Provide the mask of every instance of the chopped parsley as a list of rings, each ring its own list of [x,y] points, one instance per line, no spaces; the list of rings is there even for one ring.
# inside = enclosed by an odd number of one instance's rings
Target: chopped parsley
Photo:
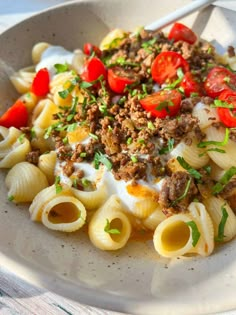
[[[221,220],[218,227],[218,234],[216,238],[214,239],[218,242],[222,242],[225,236],[224,233],[225,226],[229,215],[228,214],[228,213],[225,207],[225,205],[224,203],[221,207],[221,209],[222,215]]]
[[[170,100],[167,101],[167,100],[160,102],[158,106],[155,108],[157,111],[162,111],[160,110],[166,109],[167,113],[169,111],[169,107],[175,106],[174,105],[174,103]]]
[[[56,70],[56,74],[65,72],[69,70],[68,65],[69,64],[55,64],[54,67]]]
[[[7,199],[8,199],[8,201],[12,202],[14,200],[14,196],[13,195],[9,195]]]
[[[135,163],[139,162],[138,161],[138,158],[135,156],[133,155],[130,157],[132,162]]]
[[[25,136],[25,134],[23,133],[18,137],[18,141],[22,144],[24,140]]]
[[[199,153],[199,157],[205,156],[204,155],[208,152],[212,152],[225,153],[225,150],[217,148],[210,148],[206,150],[200,154]]]
[[[113,234],[121,234],[121,231],[118,229],[113,229],[112,230],[111,225],[108,219],[106,219],[106,224],[104,228],[104,230],[106,233]]]
[[[192,244],[194,248],[197,244],[201,235],[198,229],[197,225],[194,221],[190,221],[185,223],[191,228],[192,234]]]
[[[201,179],[202,175],[196,170],[189,165],[184,159],[183,157],[178,156],[177,159],[179,163],[184,169],[188,171],[189,174],[193,177],[198,180]]]
[[[99,165],[101,164],[105,165],[108,170],[111,170],[112,168],[112,163],[105,155],[100,152],[96,152],[94,156],[94,163],[95,169],[99,169]]]
[[[62,190],[62,185],[60,183],[60,176],[56,176],[55,181],[56,194],[57,194],[61,193],[63,189]]]
[[[229,139],[229,135],[230,131],[229,128],[225,128],[225,136],[223,141],[206,141],[200,142],[197,146],[200,148],[204,148],[210,145],[221,146],[223,146],[227,144]]]
[[[216,184],[212,187],[212,192],[213,194],[217,194],[220,193],[229,182],[232,177],[236,174],[236,167],[233,166],[224,173],[224,174]]]
[[[154,124],[150,121],[148,121],[147,127],[149,128],[147,129],[154,130],[155,130],[155,128]]]
[[[163,147],[163,148],[159,150],[159,154],[161,155],[166,154],[172,151],[174,147],[174,140],[175,139],[172,138],[168,139],[168,142],[167,147]]]
[[[170,205],[171,207],[176,205],[176,204],[187,196],[190,186],[191,182],[191,179],[189,179],[187,183],[183,194],[177,198],[172,202],[171,203]]]
[[[98,136],[92,133],[89,133],[89,136],[95,140],[98,140]]]
[[[233,104],[231,104],[227,102],[221,100],[215,99],[214,102],[214,104],[211,104],[210,107],[215,108],[227,108],[232,109],[234,108]]]
[[[184,76],[184,74],[182,68],[178,68],[177,70],[177,74],[178,78],[173,82],[169,84],[164,88],[166,89],[173,89],[177,87],[181,82]]]

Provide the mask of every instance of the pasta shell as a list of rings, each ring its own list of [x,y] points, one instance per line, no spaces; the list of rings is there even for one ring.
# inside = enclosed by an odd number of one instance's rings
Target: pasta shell
[[[196,252],[202,256],[206,256],[210,255],[213,251],[214,247],[214,230],[213,223],[205,207],[202,203],[197,202],[193,202],[189,205],[188,209],[190,212],[194,220],[197,225],[201,235],[199,240],[195,248],[194,247],[194,252]]]
[[[69,187],[68,187],[64,185],[61,187],[63,188],[61,192],[58,194],[57,194],[55,185],[53,185],[51,186],[46,188],[40,191],[35,197],[29,208],[29,210],[32,222],[33,221],[41,221],[42,213],[44,205],[52,199],[57,195],[62,194],[65,196],[73,196],[72,192],[70,191]]]
[[[210,106],[200,102],[194,106],[192,113],[193,116],[198,118],[199,122],[198,123],[199,127],[203,130],[208,127],[214,122],[218,122],[219,120],[219,118],[216,109],[211,107]]]
[[[218,235],[218,231],[219,227],[222,217],[222,206],[227,211],[228,215],[224,228],[224,236],[222,240],[224,242],[231,240],[236,234],[236,217],[229,205],[223,198],[213,196],[204,200],[204,203],[208,212],[210,215],[213,222],[214,228],[214,234],[216,238]]]
[[[160,207],[160,206],[155,210],[145,219],[143,221],[144,226],[149,229],[154,231],[159,224],[166,219],[166,217],[163,213]]]
[[[131,211],[134,216],[138,218],[143,219],[147,218],[157,207],[158,209],[158,203],[149,198],[145,199],[144,199],[137,201]]]
[[[85,56],[82,51],[78,49],[78,50],[75,51],[74,54],[72,61],[72,68],[77,72],[75,73],[81,74],[83,70],[85,58]]]
[[[39,170],[39,168],[34,165],[27,162],[22,162],[15,165],[8,173],[5,180],[6,186],[8,189],[8,197],[11,198],[14,203],[31,202],[38,193],[49,185],[45,175]]]
[[[50,137],[47,139],[44,138],[45,130],[36,126],[33,127],[34,135],[34,136],[31,141],[31,145],[33,149],[39,149],[41,153],[43,153],[51,150],[54,149],[54,145]]]
[[[179,156],[183,157],[186,162],[191,166],[196,169],[198,169],[206,165],[209,161],[209,156],[206,154],[200,156],[205,150],[197,147],[197,141],[193,139],[192,138],[192,143],[190,146],[185,144],[183,141],[178,144],[175,149],[171,152],[171,156],[175,157],[176,158]]]
[[[22,94],[26,93],[30,90],[33,80],[35,76],[35,72],[34,67],[28,67],[23,69],[13,74],[10,78],[11,81],[18,93]]]
[[[102,207],[95,212],[91,219],[89,223],[89,230],[88,228],[89,237],[94,246],[102,250],[116,250],[124,247],[128,240],[130,236],[131,232],[131,225],[127,215],[123,212],[123,208],[121,202],[117,196],[112,195]],[[105,231],[105,226],[106,228],[108,221],[110,225],[110,229],[119,231],[119,234],[115,234]]]
[[[36,44],[35,44],[32,49],[32,60],[34,64],[38,64],[41,60],[42,55],[45,50],[50,46],[50,44],[46,42],[40,42]]]
[[[190,227],[187,224],[187,222],[192,221],[192,217],[188,214],[177,214],[172,216],[171,216],[166,219],[159,224],[155,230],[153,238],[154,245],[155,249],[161,256],[171,258],[180,256],[189,253],[193,250],[192,239],[192,235]]]
[[[105,50],[111,48],[116,48],[119,44],[119,43],[127,34],[124,30],[120,29],[114,29],[105,36],[101,42],[99,46],[101,50]]]
[[[8,154],[6,154],[4,158],[0,161],[0,168],[10,168],[14,166],[16,164],[20,162],[25,161],[26,154],[30,152],[31,149],[30,144],[28,139],[24,138],[23,139],[22,141],[17,140],[14,144],[13,144],[11,149]]]
[[[85,224],[86,216],[86,211],[82,203],[77,199],[71,196],[65,196],[60,194],[60,195],[55,196],[49,201],[44,205],[42,213],[42,223],[48,228],[54,230],[65,232],[73,232],[81,228]]]
[[[51,100],[47,99],[43,100],[42,100],[38,103],[33,112],[32,119],[32,121],[33,125],[38,127],[42,129],[45,129],[52,125],[52,124],[56,122],[57,121],[53,119],[53,114],[55,114],[58,112],[58,108]]]
[[[38,97],[33,93],[32,92],[28,92],[24,94],[19,98],[23,101],[24,104],[27,108],[28,112],[32,112],[32,111],[35,107],[38,101]]]
[[[213,161],[221,168],[226,170],[230,168],[231,167],[236,165],[236,143],[229,139],[226,145],[217,148],[223,149],[226,153],[221,153],[213,151],[208,151],[208,154]],[[225,128],[222,128],[218,129],[214,127],[210,127],[205,131],[206,133],[206,141],[218,141],[220,142],[224,140],[225,134]],[[213,145],[209,145],[208,147],[207,145],[207,149],[210,149],[215,147],[217,147]]]
[[[56,158],[57,156],[55,151],[52,151],[46,154],[40,155],[38,165],[39,169],[46,175],[48,181],[51,185],[55,182],[55,178],[54,171],[56,163]]]
[[[0,158],[2,158],[6,156],[12,149],[12,146],[13,144],[20,136],[22,134],[20,130],[19,130],[14,127],[7,128],[0,126],[0,134],[1,138],[0,143]]]
[[[108,196],[107,186],[104,184],[100,184],[97,189],[93,191],[83,191],[72,188],[72,190],[74,194],[84,205],[86,209],[87,210],[91,211],[96,210],[104,203]]]

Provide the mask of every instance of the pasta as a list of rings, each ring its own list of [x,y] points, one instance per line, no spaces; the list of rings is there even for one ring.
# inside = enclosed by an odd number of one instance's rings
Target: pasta
[[[100,250],[112,251],[122,249],[130,239],[152,239],[154,249],[158,255],[169,258],[181,256],[210,256],[218,244],[230,241],[236,236],[236,119],[234,114],[236,106],[236,74],[229,68],[235,60],[227,56],[219,56],[211,44],[197,39],[196,35],[187,26],[181,26],[189,36],[176,38],[176,23],[168,34],[151,32],[140,28],[133,33],[118,29],[113,30],[104,37],[99,46],[85,42],[83,49],[77,48],[73,51],[44,42],[36,43],[32,49],[32,65],[16,72],[11,78],[14,87],[21,95],[11,107],[0,118],[0,168],[9,168],[5,182],[8,192],[8,201],[16,203],[29,203],[30,221],[39,222],[48,229],[72,233],[84,227],[92,244]]]

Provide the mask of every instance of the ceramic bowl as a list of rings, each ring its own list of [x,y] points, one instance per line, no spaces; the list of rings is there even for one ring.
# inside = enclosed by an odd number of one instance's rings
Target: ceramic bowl
[[[7,193],[4,183],[5,174],[1,170],[0,175],[1,190],[0,195],[1,204],[0,211],[0,264],[31,283],[41,286],[82,303],[117,311],[135,314],[160,314],[164,315],[177,314],[205,314],[236,309],[236,242],[234,241],[219,248],[209,258],[192,258],[169,260],[162,259],[154,252],[152,242],[138,242],[132,241],[122,250],[115,252],[105,252],[95,249],[90,243],[86,235],[80,232],[65,235],[58,232],[49,231],[41,225],[29,221],[28,206],[16,206],[7,201]],[[98,43],[109,30],[116,27],[132,30],[137,26],[145,25],[188,2],[181,0],[150,1],[134,0],[73,1],[48,10],[28,19],[8,30],[0,36],[0,97],[1,111],[12,102],[16,94],[8,78],[12,72],[31,64],[31,48],[36,42],[45,41],[71,49],[82,47],[84,42]],[[221,50],[229,44],[234,44],[236,39],[235,26],[236,13],[225,9],[210,7],[200,14],[196,13],[185,19],[184,23],[190,26],[201,37],[211,41]]]

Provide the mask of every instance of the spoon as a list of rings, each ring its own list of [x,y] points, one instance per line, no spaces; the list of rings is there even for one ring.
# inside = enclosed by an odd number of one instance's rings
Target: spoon
[[[198,10],[198,11],[203,9],[210,5],[212,3],[216,1],[214,0],[195,0],[183,7],[161,18],[146,26],[145,27],[146,30],[152,30],[152,31],[161,29],[178,20]]]

